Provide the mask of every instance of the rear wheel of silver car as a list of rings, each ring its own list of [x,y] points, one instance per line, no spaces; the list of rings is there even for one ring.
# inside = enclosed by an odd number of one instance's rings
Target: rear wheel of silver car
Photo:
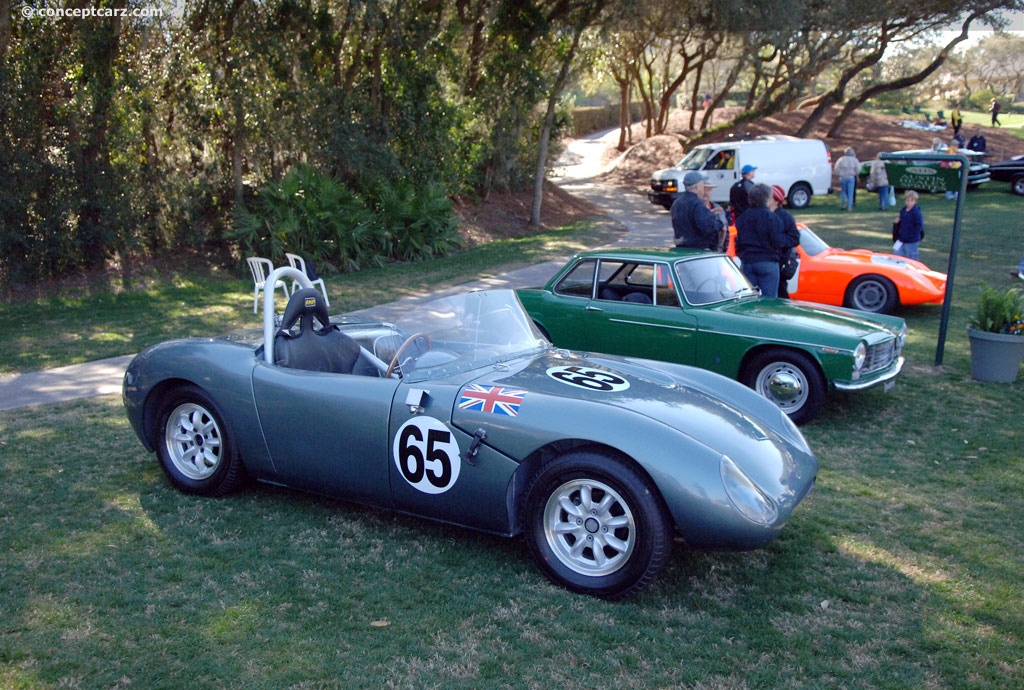
[[[851,282],[846,291],[844,302],[844,306],[874,313],[888,314],[894,310],[898,302],[898,292],[895,285],[885,277],[873,275],[866,275],[857,278]]]
[[[186,386],[176,390],[163,400],[157,415],[159,436],[157,444],[157,454],[164,471],[174,486],[184,492],[208,496],[222,496],[237,486],[242,476],[241,464],[235,456],[233,445],[221,415],[215,404],[203,390],[193,386]]]
[[[534,478],[525,494],[525,535],[528,546],[540,569],[554,582],[572,591],[609,599],[619,599],[635,593],[651,582],[664,566],[671,552],[673,528],[661,498],[651,483],[634,465],[611,454],[587,451],[574,451],[561,456],[546,464]]]
[[[816,418],[823,407],[826,396],[827,382],[813,358],[801,351],[773,348],[759,353],[750,360],[743,371],[742,382],[774,403],[787,414],[795,424],[804,424]]]
[[[1014,194],[1024,196],[1024,175],[1020,175],[1013,178],[1010,186],[1011,190]]]

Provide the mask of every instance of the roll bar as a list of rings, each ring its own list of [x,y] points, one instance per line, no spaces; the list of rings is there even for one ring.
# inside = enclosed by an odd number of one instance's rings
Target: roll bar
[[[274,339],[276,328],[275,320],[274,303],[275,286],[278,280],[288,278],[296,282],[303,288],[313,288],[312,283],[304,273],[291,266],[282,266],[274,269],[266,279],[264,287],[263,302],[264,360],[270,364],[274,364]]]

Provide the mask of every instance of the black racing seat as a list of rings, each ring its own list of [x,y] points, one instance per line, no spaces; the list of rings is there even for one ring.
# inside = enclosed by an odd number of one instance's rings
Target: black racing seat
[[[293,293],[284,312],[281,328],[274,339],[274,362],[283,367],[331,373],[351,374],[362,350],[354,339],[340,331],[336,325],[331,324],[323,294],[314,288],[304,288]],[[300,322],[298,333],[290,332],[296,322]],[[313,319],[320,322],[320,329],[314,328]]]

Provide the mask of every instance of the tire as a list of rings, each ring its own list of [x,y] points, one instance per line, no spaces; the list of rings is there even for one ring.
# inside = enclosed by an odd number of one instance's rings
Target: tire
[[[244,474],[223,418],[216,405],[204,391],[194,386],[184,386],[173,391],[162,401],[157,417],[157,454],[162,467],[169,480],[177,489],[186,493],[215,497],[227,494],[238,486]]]
[[[1012,179],[1010,185],[1010,189],[1013,194],[1024,196],[1024,175],[1018,175]]]
[[[543,466],[527,487],[524,500],[525,536],[530,551],[540,569],[553,582],[571,591],[612,600],[628,597],[648,585],[663,568],[671,552],[674,529],[660,496],[648,479],[634,466],[613,455],[599,452],[574,451],[556,458]]]
[[[806,208],[810,205],[813,193],[809,185],[802,182],[793,185],[789,192],[788,199],[788,204],[791,209],[802,209]]]
[[[851,282],[845,293],[844,306],[872,313],[891,314],[899,303],[897,287],[890,280],[884,277],[875,275],[865,275],[857,278]]]
[[[809,355],[801,351],[781,348],[772,348],[756,354],[746,365],[741,379],[743,383],[774,403],[787,414],[796,425],[806,424],[816,418],[824,405],[827,389],[827,382],[816,361]]]

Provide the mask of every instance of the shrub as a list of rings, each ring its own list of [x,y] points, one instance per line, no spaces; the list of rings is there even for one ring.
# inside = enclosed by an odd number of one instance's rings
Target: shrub
[[[375,225],[390,259],[402,261],[414,261],[444,254],[460,245],[460,240],[450,198],[442,185],[435,183],[418,184],[408,179],[400,179],[379,183],[376,188],[376,196],[373,205],[376,212]]]
[[[380,266],[390,260],[413,261],[445,253],[459,244],[455,218],[445,190],[440,184],[417,185],[403,179],[375,185],[370,203],[336,178],[319,172],[308,166],[299,166],[278,181],[269,183],[257,193],[251,210],[244,209],[237,214],[233,236],[245,254],[264,256],[282,265],[286,251],[311,257],[319,271],[356,271],[363,267]]]

